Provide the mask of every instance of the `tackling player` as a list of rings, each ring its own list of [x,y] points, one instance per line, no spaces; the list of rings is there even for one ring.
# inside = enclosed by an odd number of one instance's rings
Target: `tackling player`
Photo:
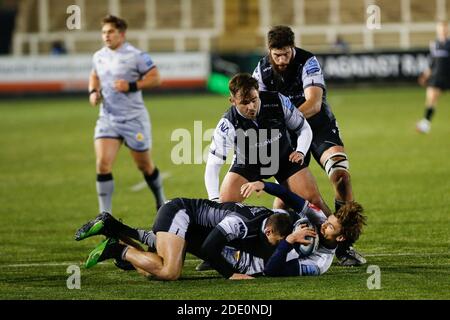
[[[431,63],[430,68],[423,72],[419,78],[419,82],[422,86],[426,86],[426,105],[424,118],[418,122],[416,128],[419,133],[428,133],[431,128],[431,121],[439,98],[442,92],[450,89],[450,41],[447,22],[442,21],[436,25],[437,40],[430,43],[430,47]]]
[[[307,199],[325,212],[331,213],[323,200],[313,178],[309,178],[310,172],[304,173],[307,169],[304,158],[308,151],[312,138],[310,126],[301,113],[293,106],[288,98],[276,92],[258,92],[258,82],[248,74],[242,73],[234,76],[230,81],[229,86],[231,107],[220,120],[215,130],[211,144],[205,171],[205,183],[209,199],[222,202],[231,201],[240,202],[244,199],[240,193],[240,187],[250,181],[255,181],[274,176],[278,182]],[[219,192],[219,174],[230,150],[234,150],[234,156],[233,163],[223,181]],[[288,129],[295,133],[296,149],[292,149]],[[269,159],[264,159],[263,155],[267,155]]]
[[[291,232],[293,219],[285,213],[275,213],[267,208],[246,206],[239,203],[218,203],[213,201],[198,199],[177,198],[163,205],[159,210],[151,232],[134,229],[123,224],[107,213],[103,213],[83,226],[77,231],[75,239],[79,241],[94,235],[102,234],[108,237],[92,251],[86,263],[86,267],[91,267],[101,261],[113,258],[123,266],[124,261],[130,262],[135,269],[146,276],[152,275],[161,280],[175,280],[180,277],[186,251],[200,258],[205,259],[223,276],[230,279],[248,279],[252,277],[242,274],[237,274],[235,268],[220,254],[228,244],[239,250],[248,251],[265,261],[271,256],[277,243]],[[130,238],[146,244],[156,252],[146,252],[134,246],[128,246],[119,242],[117,237],[130,244]]]
[[[295,34],[288,26],[275,26],[268,33],[268,40],[269,54],[260,60],[252,75],[258,79],[260,90],[277,91],[288,97],[294,106],[299,109],[309,122],[313,133],[313,138],[310,150],[316,160],[326,172],[335,190],[335,209],[337,210],[345,203],[353,200],[352,188],[350,180],[349,161],[342,142],[336,120],[326,100],[326,90],[324,78],[321,67],[317,59],[312,53],[296,47],[294,43]],[[365,259],[354,250],[351,242],[347,241],[340,244],[336,254],[342,265],[361,265],[366,263]],[[310,180],[309,185],[314,185],[315,181],[308,169],[301,172],[300,179],[305,181]]]
[[[112,212],[112,196],[114,189],[114,182],[112,172],[113,163],[123,142],[130,150],[132,156],[138,168],[143,174],[144,178],[155,197],[158,209],[165,202],[165,198],[160,175],[151,158],[150,152],[152,143],[150,118],[143,100],[142,89],[158,87],[161,81],[158,69],[148,54],[139,50],[126,42],[125,35],[127,24],[123,19],[109,15],[102,20],[102,38],[105,46],[93,55],[93,67],[89,80],[89,100],[92,106],[100,105],[100,111],[95,130],[95,145],[97,182],[96,187],[98,195],[100,212]]]

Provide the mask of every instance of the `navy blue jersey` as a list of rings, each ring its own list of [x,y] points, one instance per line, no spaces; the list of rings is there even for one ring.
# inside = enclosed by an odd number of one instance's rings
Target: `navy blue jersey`
[[[430,46],[431,65],[430,66],[432,72],[430,77],[434,78],[450,80],[450,39],[447,39],[444,43],[437,40],[431,43]]]
[[[258,65],[254,71],[253,77],[257,79],[261,90],[276,91],[288,97],[295,106],[298,107],[305,102],[304,89],[313,86],[321,87],[323,91],[322,106],[320,112],[307,119],[313,131],[331,122],[336,119],[326,101],[326,87],[321,67],[315,56],[309,52],[299,48],[294,48],[294,52],[293,61],[290,63],[286,72],[282,74],[275,72],[271,65],[269,55],[259,61]]]

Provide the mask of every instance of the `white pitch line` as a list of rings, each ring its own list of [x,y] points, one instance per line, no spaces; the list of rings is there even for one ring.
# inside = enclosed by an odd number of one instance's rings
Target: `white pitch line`
[[[389,253],[371,254],[363,254],[363,256],[368,257],[376,257],[381,256],[379,257],[386,256],[428,256],[443,255],[447,255],[449,254],[444,252],[442,253]]]
[[[130,188],[131,191],[136,192],[137,192],[144,189],[148,187],[148,186],[146,182],[147,181],[143,181],[136,184],[131,187]],[[169,178],[171,175],[171,173],[169,172],[161,172],[161,178],[164,179]]]
[[[13,264],[0,264],[0,268],[4,268],[37,267],[63,266],[78,265],[83,265],[79,262],[68,262],[52,263],[44,262],[42,263],[35,263]],[[440,255],[445,256],[450,254],[444,252],[442,253],[392,253],[370,254],[364,254],[365,257],[372,257],[393,256],[436,256]],[[199,262],[200,259],[195,258],[185,259],[185,262]],[[108,264],[108,262],[101,262],[97,264]]]

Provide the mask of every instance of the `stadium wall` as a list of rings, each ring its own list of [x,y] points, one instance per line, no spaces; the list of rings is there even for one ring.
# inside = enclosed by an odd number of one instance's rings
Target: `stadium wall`
[[[91,70],[91,55],[69,55],[63,56],[5,57],[0,57],[0,96],[48,93],[83,93],[87,91],[89,74]],[[337,54],[317,54],[325,74],[327,83],[331,85],[341,85],[401,83],[415,83],[421,72],[426,69],[429,63],[429,53],[423,49],[413,51],[393,51],[365,53]],[[227,92],[227,79],[237,72],[248,72],[252,73],[262,55],[254,53],[244,54],[224,54],[192,53],[176,53],[156,54],[152,56],[160,71],[163,82],[159,91],[196,91],[208,89],[215,92]],[[211,89],[208,82],[213,74],[221,74],[225,76],[221,82],[219,91]]]
[[[87,91],[89,75],[92,67],[92,55],[65,55],[63,56],[43,56],[21,57],[0,57],[0,94],[5,95],[12,94],[45,93],[82,92]],[[205,87],[210,71],[210,56],[206,53],[167,53],[165,54],[153,54],[152,57],[161,74],[163,90],[178,89],[196,89]]]

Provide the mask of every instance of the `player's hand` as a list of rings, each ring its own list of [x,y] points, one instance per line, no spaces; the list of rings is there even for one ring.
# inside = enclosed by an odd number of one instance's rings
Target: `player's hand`
[[[245,198],[249,198],[253,192],[256,192],[259,197],[260,193],[264,190],[264,183],[260,181],[257,181],[253,182],[245,183],[245,184],[241,186],[241,191],[240,189],[241,195]]]
[[[235,273],[228,279],[233,280],[246,280],[255,279],[254,277],[244,274]]]
[[[304,238],[309,237],[315,237],[317,236],[316,232],[312,229],[308,228],[306,224],[303,224],[292,233],[286,237],[286,241],[291,244],[295,243],[299,243],[305,245],[307,245],[311,243],[311,241]]]
[[[304,154],[298,151],[295,151],[291,153],[289,157],[289,161],[294,163],[298,163],[298,164],[302,165],[304,160]]]
[[[100,92],[96,91],[94,92],[92,92],[89,96],[89,101],[91,105],[95,107],[96,106],[101,102],[102,98]]]
[[[114,81],[114,87],[116,91],[123,92],[128,92],[129,90],[129,83],[126,81],[122,79]]]

